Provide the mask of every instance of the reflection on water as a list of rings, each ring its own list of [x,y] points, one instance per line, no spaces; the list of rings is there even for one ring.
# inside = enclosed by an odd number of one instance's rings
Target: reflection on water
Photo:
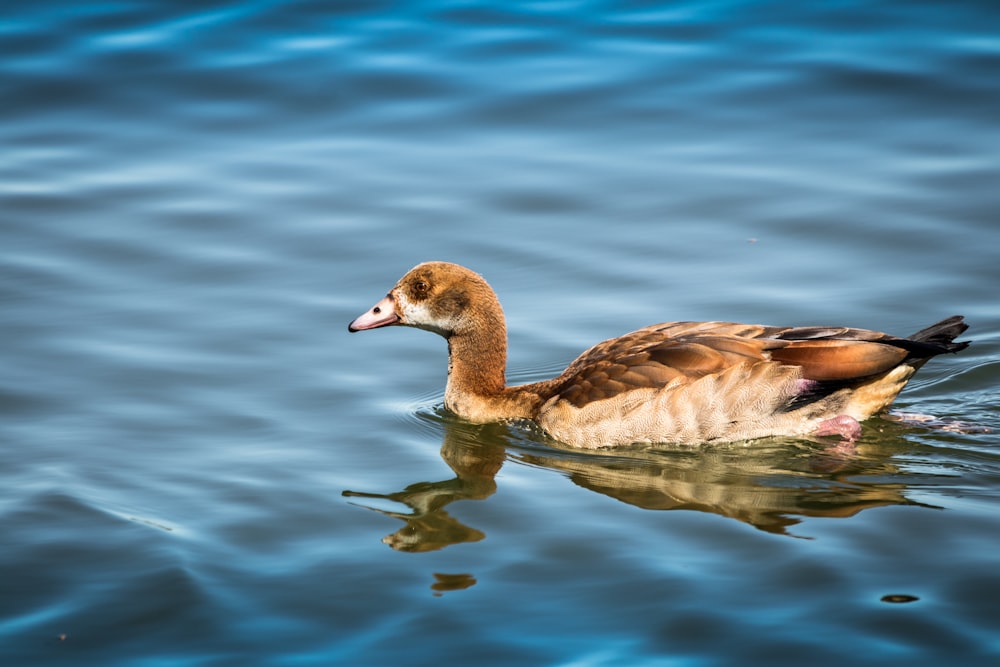
[[[399,491],[385,494],[347,490],[342,493],[348,497],[404,504],[410,511],[394,511],[371,504],[367,508],[403,521],[406,525],[382,540],[397,551],[424,552],[486,538],[483,532],[460,522],[445,510],[454,501],[486,499],[497,491],[496,476],[506,459],[561,472],[579,486],[640,508],[651,510],[693,510],[733,518],[770,533],[785,534],[804,517],[847,518],[872,508],[894,505],[930,506],[906,498],[907,485],[917,480],[892,461],[895,450],[913,447],[893,433],[896,426],[887,422],[874,436],[848,451],[836,445],[777,439],[746,445],[734,444],[701,448],[635,448],[602,453],[518,446],[518,430],[501,424],[469,425],[447,417],[422,415],[440,422],[445,432],[440,454],[456,477],[436,482],[416,482]]]
[[[499,444],[461,437],[456,428],[448,428],[441,451],[442,458],[456,474],[454,478],[436,482],[420,482],[409,485],[400,492],[384,494],[369,493],[346,490],[342,495],[358,498],[388,500],[408,506],[411,512],[399,512],[371,507],[376,511],[402,520],[406,523],[405,527],[384,538],[384,542],[397,551],[420,552],[436,550],[455,544],[483,540],[485,534],[460,522],[445,511],[446,506],[457,500],[481,500],[493,495],[497,488],[495,478],[505,460],[505,448]]]
[[[783,534],[804,517],[844,518],[875,507],[914,504],[904,496],[905,485],[897,481],[868,483],[856,481],[855,476],[872,474],[873,463],[884,474],[897,474],[887,457],[870,460],[834,448],[796,455],[797,449],[783,450],[778,446],[764,449],[752,445],[741,449],[716,449],[693,453],[668,452],[603,461],[556,457],[525,456],[524,460],[563,471],[578,485],[638,507],[654,510],[686,509],[712,513],[737,519],[764,531]]]
[[[437,596],[449,591],[464,590],[475,585],[477,581],[472,575],[464,573],[456,574],[434,573],[435,583],[430,586]]]

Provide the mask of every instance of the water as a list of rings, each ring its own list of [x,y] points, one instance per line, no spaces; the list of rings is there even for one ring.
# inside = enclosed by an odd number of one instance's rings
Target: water
[[[1000,661],[1000,453],[998,449],[1000,130],[1000,12],[990,3],[837,2],[819,6],[729,0],[673,3],[200,3],[35,3],[6,7],[0,20],[0,282],[3,354],[0,417],[0,655],[5,665],[726,665],[989,665]],[[465,425],[441,411],[446,345],[430,333],[398,329],[347,335],[346,326],[413,264],[428,259],[456,260],[484,273],[500,294],[510,326],[512,381],[547,378],[596,341],[654,322],[675,319],[728,319],[777,324],[849,324],[907,334],[954,312],[968,316],[972,348],[929,363],[900,399],[897,410],[936,415],[936,427],[870,421],[854,457],[835,457],[810,441],[782,440],[693,451],[664,448],[589,454],[562,451],[528,428]]]

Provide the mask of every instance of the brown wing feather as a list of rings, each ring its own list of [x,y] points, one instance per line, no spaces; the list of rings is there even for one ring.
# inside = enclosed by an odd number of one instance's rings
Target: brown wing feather
[[[590,402],[611,397],[628,390],[643,388],[658,388],[678,379],[690,379],[721,372],[735,364],[763,361],[766,341],[753,337],[763,332],[763,327],[726,323],[697,323],[681,322],[651,326],[596,345],[587,351],[571,364],[559,379],[557,394],[578,407]]]
[[[735,365],[771,361],[781,364],[801,367],[802,378],[823,381],[847,381],[871,376],[888,371],[906,359],[909,341],[878,332],[842,327],[773,327],[720,322],[678,322],[653,325],[594,346],[573,362],[556,382],[558,395],[579,407],[589,402],[611,397],[631,389],[660,387],[677,380],[693,379],[720,372]]]

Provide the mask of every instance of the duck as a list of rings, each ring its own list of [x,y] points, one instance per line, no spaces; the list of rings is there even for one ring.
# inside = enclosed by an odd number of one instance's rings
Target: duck
[[[475,423],[529,420],[558,442],[574,448],[592,449],[663,443],[683,445],[747,441],[770,437],[832,437],[852,443],[861,436],[861,422],[888,409],[915,372],[933,356],[961,351],[970,344],[954,340],[969,327],[960,315],[949,317],[906,337],[844,326],[771,326],[714,321],[683,321],[654,324],[599,343],[586,350],[555,378],[514,386],[506,385],[507,339],[505,316],[496,293],[481,275],[459,264],[435,261],[420,263],[402,276],[385,297],[347,326],[350,333],[392,326],[414,327],[436,333],[447,339],[448,373],[443,406],[460,418]]]

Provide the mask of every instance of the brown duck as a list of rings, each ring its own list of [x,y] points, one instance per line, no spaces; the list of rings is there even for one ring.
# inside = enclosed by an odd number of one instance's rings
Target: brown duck
[[[450,359],[444,405],[462,418],[476,422],[530,418],[554,438],[574,447],[595,448],[640,443],[697,443],[746,440],[770,436],[838,435],[852,441],[860,435],[860,422],[886,409],[921,365],[938,354],[963,350],[969,343],[953,340],[968,328],[960,315],[947,318],[905,339],[874,331],[844,327],[779,327],[720,322],[678,322],[655,324],[595,345],[583,353],[557,378],[518,386],[505,386],[507,340],[504,314],[494,291],[480,275],[457,264],[428,261],[409,270],[380,302],[348,325],[351,332],[393,325],[413,326],[440,334],[447,339]]]

